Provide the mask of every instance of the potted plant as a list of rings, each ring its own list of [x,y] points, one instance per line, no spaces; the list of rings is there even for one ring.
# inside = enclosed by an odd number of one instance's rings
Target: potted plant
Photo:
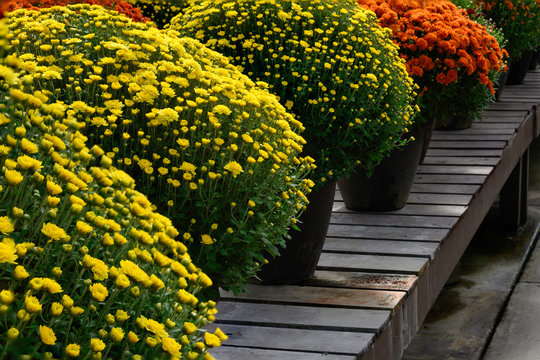
[[[311,159],[299,156],[305,141],[299,134],[303,127],[269,92],[243,75],[222,56],[190,38],[179,38],[144,23],[135,23],[123,16],[110,14],[99,6],[73,5],[66,8],[42,9],[40,13],[28,13],[28,21],[15,21],[23,16],[18,12],[12,12],[10,30],[41,42],[26,42],[13,38],[6,50],[7,55],[25,53],[17,68],[24,77],[32,74],[32,83],[36,89],[51,92],[52,99],[65,102],[71,117],[85,121],[86,125],[81,131],[92,145],[97,145],[114,160],[114,164],[137,179],[137,188],[145,193],[161,212],[169,217],[179,231],[194,259],[218,286],[235,291],[241,291],[246,280],[254,275],[268,254],[275,255],[284,243],[288,228],[305,206],[312,183],[306,176],[313,165]],[[53,19],[69,19],[70,27],[54,36],[42,39],[40,27],[33,27],[32,16],[45,16]],[[51,55],[51,61],[32,69],[33,58]],[[64,45],[58,50],[57,43],[60,39]]]
[[[209,2],[196,3],[171,21],[171,28],[182,34],[200,39],[204,44],[224,54],[254,80],[268,83],[270,91],[279,96],[283,104],[304,123],[306,129],[302,136],[307,140],[302,153],[315,159],[317,168],[311,174],[317,193],[326,189],[327,195],[319,196],[329,201],[324,205],[310,204],[302,217],[301,233],[297,231],[280,258],[265,267],[261,276],[268,282],[295,282],[312,276],[324,242],[332,205],[335,179],[353,170],[357,165],[371,169],[394,148],[403,144],[401,134],[411,125],[415,110],[410,104],[413,98],[413,82],[407,74],[387,31],[380,28],[374,15],[361,9],[352,1],[322,0],[279,0],[271,2],[218,0]],[[307,224],[310,208],[324,215],[324,219],[317,219],[314,224]],[[283,269],[287,274],[274,273],[271,269]],[[299,240],[302,233],[309,235],[305,241]],[[288,258],[292,265],[284,265]]]
[[[485,16],[493,20],[497,27],[501,28],[508,42],[505,48],[508,52],[510,60],[510,67],[507,84],[521,84],[529,67],[533,51],[537,48],[540,43],[540,12],[538,4],[536,0],[523,0],[515,1],[511,0],[497,1],[488,0],[477,2]]]
[[[476,22],[485,26],[489,34],[495,37],[501,49],[505,49],[507,45],[507,41],[501,28],[497,27],[495,23],[491,19],[487,18],[476,1],[477,0],[452,0],[454,4],[466,10],[469,17]],[[499,76],[495,79],[493,81],[495,89],[495,100],[498,101],[500,97],[502,89],[507,81],[509,71],[508,70],[509,59],[506,51],[504,56],[505,65],[502,72],[499,72]]]
[[[441,129],[468,128],[474,118],[478,118],[494,95],[493,80],[497,78],[504,67],[504,53],[494,36],[490,35],[486,27],[470,19],[464,10],[445,0],[428,1],[420,0],[358,0],[360,5],[372,10],[377,14],[382,26],[390,28],[393,34],[393,38],[400,47],[400,54],[407,61],[406,65],[409,72],[420,87],[417,102],[420,108],[419,122],[436,121],[437,127]]]
[[[219,329],[213,333],[201,330],[205,324],[214,320],[215,301],[198,301],[200,289],[212,285],[211,279],[192,262],[181,235],[168,218],[157,212],[145,195],[136,190],[133,178],[112,166],[112,158],[86,146],[86,138],[79,132],[86,124],[70,115],[72,110],[63,102],[54,100],[51,93],[34,85],[24,70],[17,74],[11,66],[23,65],[15,54],[0,59],[0,95],[3,100],[0,109],[0,275],[0,359],[105,358],[122,359],[128,352],[133,359],[168,359],[172,358],[212,359],[207,350],[220,344],[226,337]],[[19,20],[31,26],[43,26],[41,21],[54,20],[55,13],[28,11],[24,10],[0,23],[0,39],[5,40],[8,28],[15,31],[15,25]]]

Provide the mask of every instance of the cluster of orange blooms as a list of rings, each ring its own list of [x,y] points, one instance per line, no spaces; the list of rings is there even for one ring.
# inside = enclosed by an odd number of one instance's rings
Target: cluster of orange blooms
[[[503,64],[503,58],[507,55],[505,50],[501,49],[495,38],[489,34],[485,27],[468,18],[466,12],[447,0],[357,0],[360,5],[374,11],[377,15],[382,26],[390,28],[393,33],[394,39],[400,47],[401,56],[406,59],[407,70],[420,84],[425,85],[421,78],[429,76],[434,78],[440,84],[446,85],[456,82],[462,76],[477,76],[479,81],[490,89],[494,93],[493,83],[489,76],[490,71],[500,71]]]

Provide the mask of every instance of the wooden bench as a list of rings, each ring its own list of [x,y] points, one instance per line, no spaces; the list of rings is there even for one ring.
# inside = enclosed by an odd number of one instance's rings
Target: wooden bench
[[[382,213],[360,213],[347,210],[337,191],[328,236],[314,279],[295,286],[272,286],[253,284],[248,285],[249,295],[234,296],[227,292],[221,292],[216,323],[230,338],[211,353],[219,360],[271,360],[307,360],[400,359],[488,211],[500,193],[500,204],[506,225],[514,229],[526,220],[526,197],[528,174],[528,146],[539,133],[540,113],[535,110],[540,101],[540,71],[528,72],[524,85],[505,87],[500,102],[494,103],[470,129],[457,131],[435,131],[424,163],[419,167],[407,206],[397,211]]]

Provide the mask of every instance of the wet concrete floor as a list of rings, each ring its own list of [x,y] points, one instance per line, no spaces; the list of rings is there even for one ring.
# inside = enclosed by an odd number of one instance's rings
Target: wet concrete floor
[[[540,360],[540,244],[536,244],[540,220],[540,138],[532,143],[530,150],[530,167],[528,201],[528,221],[515,232],[504,232],[498,224],[499,215],[497,203],[493,205],[480,228],[471,242],[455,272],[459,277],[457,282],[447,284],[438,298],[415,337],[403,355],[402,360],[526,360],[533,359]]]

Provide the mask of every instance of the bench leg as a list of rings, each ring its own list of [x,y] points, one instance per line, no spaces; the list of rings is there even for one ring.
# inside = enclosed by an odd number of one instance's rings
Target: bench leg
[[[501,221],[503,227],[514,232],[521,225],[525,223],[527,219],[527,197],[528,189],[529,167],[529,150],[527,149],[516,166],[507,180],[500,193],[500,199]]]

